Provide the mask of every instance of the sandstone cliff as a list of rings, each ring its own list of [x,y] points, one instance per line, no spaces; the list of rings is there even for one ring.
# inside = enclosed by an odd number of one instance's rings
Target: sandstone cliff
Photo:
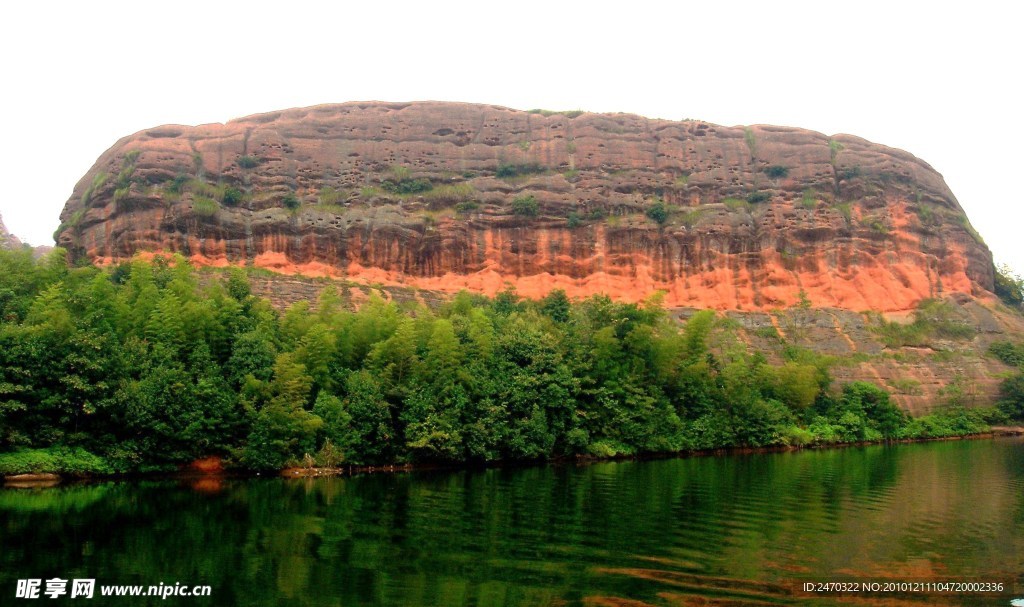
[[[987,300],[993,287],[993,260],[940,175],[913,155],[847,135],[828,136],[805,130],[769,126],[723,127],[699,121],[666,122],[627,114],[519,111],[484,104],[367,102],[302,108],[252,116],[222,124],[156,127],[121,139],[99,159],[73,190],[54,238],[77,257],[105,263],[146,251],[180,252],[201,265],[245,264],[283,272],[450,292],[465,288],[491,294],[512,283],[521,295],[539,296],[556,287],[575,297],[604,292],[621,299],[640,301],[661,289],[666,306],[766,311],[799,303],[852,310],[907,311],[924,298],[962,294]]]

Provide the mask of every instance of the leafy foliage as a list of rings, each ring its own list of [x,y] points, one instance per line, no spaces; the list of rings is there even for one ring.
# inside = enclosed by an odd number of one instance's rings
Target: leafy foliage
[[[495,171],[495,176],[502,179],[508,179],[545,172],[545,168],[536,163],[529,163],[527,164],[500,164]]]
[[[995,293],[1003,302],[1010,306],[1020,309],[1024,304],[1024,279],[1013,271],[1009,266],[1005,265],[996,266],[995,279]]]
[[[908,324],[903,324],[882,320],[876,329],[885,344],[890,347],[927,345],[936,338],[942,339],[965,340],[974,337],[976,329],[961,318],[949,302],[932,299],[921,300],[914,314],[914,321]]]
[[[243,199],[244,195],[242,191],[233,187],[227,187],[222,197],[222,204],[229,206],[237,206]]]
[[[668,220],[669,214],[668,210],[664,202],[658,201],[646,207],[645,212],[646,216],[659,224],[663,224]]]
[[[103,188],[108,179],[108,174],[104,172],[101,172],[95,175],[91,183],[83,193],[82,198],[82,205],[87,206],[94,195],[99,192],[99,190]]]
[[[328,287],[315,307],[300,301],[281,315],[252,295],[243,269],[225,271],[222,280],[200,280],[184,259],[135,261],[112,268],[68,268],[59,249],[38,261],[25,252],[0,252],[0,471],[52,471],[98,473],[166,468],[212,454],[254,470],[314,462],[324,465],[433,461],[531,460],[567,456],[610,456],[738,446],[797,445],[946,435],[981,431],[990,418],[958,406],[925,418],[908,419],[877,386],[857,382],[832,393],[828,359],[791,347],[777,365],[749,352],[730,323],[709,311],[696,312],[681,328],[655,301],[644,305],[617,303],[600,296],[574,302],[557,289],[538,301],[524,300],[508,288],[493,299],[462,293],[439,309],[406,309],[372,296],[356,311],[345,310],[337,293]],[[1005,413],[1017,415],[1024,400],[1024,380],[1004,386]]]
[[[23,449],[6,453],[0,453],[0,474],[9,475],[53,472],[70,475],[112,474],[119,471],[102,458],[80,448],[55,447],[44,449]]]
[[[1018,373],[1003,381],[1000,387],[1000,393],[1001,399],[998,405],[998,409],[1009,417],[1018,420],[1024,420],[1024,373]]]
[[[406,195],[421,193],[431,190],[433,186],[430,180],[425,178],[403,178],[399,179],[387,179],[381,182],[381,186],[385,191],[393,194]]]
[[[193,209],[195,213],[204,216],[212,216],[216,214],[220,207],[220,205],[214,200],[205,196],[196,195],[193,200]]]
[[[1024,366],[1024,343],[1015,344],[1008,341],[995,342],[990,345],[989,352],[1005,364],[1012,366]]]
[[[242,155],[237,161],[237,165],[241,168],[246,169],[250,169],[254,168],[259,165],[260,162],[258,158],[248,155]]]
[[[515,198],[512,202],[512,210],[515,215],[535,217],[539,211],[539,206],[536,198],[532,195],[526,195]]]

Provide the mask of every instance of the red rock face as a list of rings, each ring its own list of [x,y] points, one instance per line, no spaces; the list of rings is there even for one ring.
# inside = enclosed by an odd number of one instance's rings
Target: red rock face
[[[637,302],[663,290],[665,305],[737,309],[767,309],[790,305],[806,296],[813,305],[891,311],[912,309],[922,298],[959,293],[988,298],[993,286],[992,256],[972,231],[962,210],[939,174],[911,154],[844,135],[831,138],[807,130],[765,126],[728,128],[697,121],[671,122],[624,114],[534,113],[473,104],[370,102],[302,108],[247,117],[224,124],[158,127],[124,138],[103,154],[75,189],[64,210],[56,240],[78,257],[101,263],[127,258],[141,251],[179,252],[200,264],[249,264],[285,273],[325,276],[451,292],[466,288],[492,295],[512,284],[522,296],[538,297],[557,287],[576,297],[602,293]]]

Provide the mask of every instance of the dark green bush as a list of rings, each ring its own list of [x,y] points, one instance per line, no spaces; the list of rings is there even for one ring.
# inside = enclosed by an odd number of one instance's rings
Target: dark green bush
[[[645,212],[646,216],[659,224],[663,224],[668,220],[669,214],[668,210],[664,202],[658,201],[646,207]]]
[[[222,203],[228,206],[235,206],[243,200],[244,195],[242,191],[233,187],[229,187],[225,189],[222,199]]]
[[[187,174],[179,173],[166,187],[167,191],[174,194],[178,194],[182,193],[185,187],[191,179]]]
[[[301,206],[301,202],[294,193],[289,193],[283,197],[282,202],[285,207],[291,210],[297,210]]]
[[[537,201],[533,195],[526,195],[515,198],[512,203],[512,210],[515,215],[526,216],[530,216],[530,217],[538,215],[539,210],[539,206]]]
[[[848,180],[853,179],[858,177],[862,175],[862,170],[860,166],[855,166],[846,168],[839,172],[839,175],[842,180]]]
[[[1024,373],[1017,373],[1017,374],[1004,380],[1000,386],[1000,401],[998,405],[999,410],[1011,418],[1018,420],[1024,420]]]
[[[766,202],[771,199],[771,194],[767,192],[763,191],[758,191],[749,194],[746,198],[747,202],[752,204],[756,204]]]
[[[119,471],[104,458],[77,447],[51,447],[43,449],[23,449],[11,452],[0,453],[0,475],[9,475],[39,473],[54,473],[71,475],[112,474]]]
[[[968,409],[961,406],[953,406],[923,417],[911,418],[901,431],[900,438],[939,438],[983,433],[990,430],[990,425],[987,419],[992,413],[981,409]]]
[[[993,342],[989,348],[989,352],[1005,364],[1012,366],[1024,366],[1024,343],[1017,344],[1007,341]]]
[[[417,178],[415,179],[407,178],[401,179],[390,179],[384,180],[381,184],[382,189],[390,193],[400,195],[407,195],[426,192],[432,189],[432,184],[430,180],[425,178]]]
[[[783,178],[787,176],[789,172],[789,168],[779,165],[774,165],[767,167],[764,171],[767,176],[774,179]]]
[[[1024,279],[1017,275],[1006,265],[1001,265],[996,267],[995,276],[995,293],[1003,302],[1012,307],[1021,308],[1024,304]]]
[[[258,158],[248,155],[242,155],[237,161],[237,165],[241,168],[246,169],[250,169],[254,168],[259,165],[260,162]]]
[[[495,172],[496,177],[506,179],[511,178],[544,172],[545,169],[536,163],[530,163],[526,164],[500,164],[497,168]]]

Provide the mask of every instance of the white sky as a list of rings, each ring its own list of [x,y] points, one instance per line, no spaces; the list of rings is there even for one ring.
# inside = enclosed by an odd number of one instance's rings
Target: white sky
[[[0,10],[0,116],[4,120],[0,150],[0,213],[11,232],[33,244],[50,244],[60,211],[79,177],[120,137],[155,125],[219,122],[257,112],[349,100],[444,100],[491,103],[512,107],[630,112],[665,119],[697,118],[725,125],[762,123],[804,127],[828,134],[849,133],[912,152],[940,171],[999,261],[1024,273],[1024,188],[1010,183],[1020,175],[1024,139],[1018,131],[1024,63],[1023,7],[1013,2],[825,2],[595,2],[373,2],[176,2],[4,2]]]

